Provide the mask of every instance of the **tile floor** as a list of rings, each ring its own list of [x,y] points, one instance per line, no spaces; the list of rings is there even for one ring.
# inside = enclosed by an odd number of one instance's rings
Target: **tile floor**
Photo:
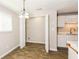
[[[59,47],[57,52],[50,51],[50,53],[46,53],[44,47],[44,45],[40,44],[27,43],[26,45],[27,46],[22,49],[20,49],[18,48],[13,51],[9,54],[3,58],[1,59],[68,59],[68,50],[66,49],[60,48]]]

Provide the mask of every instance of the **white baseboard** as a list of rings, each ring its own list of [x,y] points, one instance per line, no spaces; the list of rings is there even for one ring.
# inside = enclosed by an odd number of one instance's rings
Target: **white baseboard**
[[[54,49],[50,48],[50,51],[57,51],[57,49]]]
[[[44,42],[40,42],[32,41],[28,41],[26,42],[34,43],[45,44]]]
[[[0,59],[2,58],[11,52],[15,49],[19,47],[19,45],[16,46],[7,52],[0,56]]]

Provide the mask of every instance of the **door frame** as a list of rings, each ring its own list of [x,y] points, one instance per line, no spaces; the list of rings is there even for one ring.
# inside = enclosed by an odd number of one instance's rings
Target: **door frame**
[[[20,19],[20,47],[22,50],[23,46],[24,48],[26,43],[25,36],[25,18],[23,17],[21,18]],[[48,54],[49,51],[49,15],[47,13],[45,16],[45,49]]]
[[[25,47],[26,42],[25,41],[25,17],[20,17],[20,23],[19,21],[20,29],[20,38],[19,42],[20,40],[19,45],[21,49]]]
[[[45,15],[45,49],[48,54],[49,52],[49,15],[47,15],[49,14]]]

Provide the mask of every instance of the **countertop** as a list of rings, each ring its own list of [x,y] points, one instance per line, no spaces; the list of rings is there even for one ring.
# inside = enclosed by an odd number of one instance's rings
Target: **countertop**
[[[67,41],[67,43],[69,46],[68,47],[72,48],[77,54],[78,52],[78,41],[76,40],[72,40],[74,41]]]
[[[71,34],[68,32],[69,33],[65,32],[58,32],[58,35],[79,35],[77,34]]]

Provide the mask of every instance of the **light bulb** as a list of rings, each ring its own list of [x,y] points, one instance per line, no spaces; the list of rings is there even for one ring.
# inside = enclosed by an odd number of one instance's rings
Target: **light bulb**
[[[29,18],[28,14],[27,16],[25,16],[26,19],[30,19]]]
[[[18,17],[22,18],[24,16],[22,14]]]
[[[28,16],[29,15],[26,11],[25,15]]]

